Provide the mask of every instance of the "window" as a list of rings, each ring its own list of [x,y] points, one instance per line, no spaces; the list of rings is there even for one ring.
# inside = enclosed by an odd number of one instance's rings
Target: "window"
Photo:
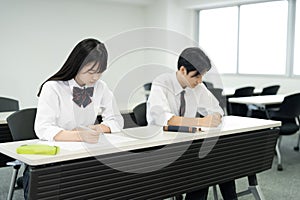
[[[296,18],[295,31],[295,35],[294,52],[294,74],[296,75],[300,75],[300,56],[299,58],[300,52],[300,19],[300,1],[298,1],[296,5]]]
[[[271,2],[240,6],[240,29],[239,52],[239,73],[246,74],[285,74],[286,64],[287,20],[287,1],[280,1],[276,2]]]
[[[223,8],[208,10],[201,11],[199,17],[199,23],[201,32],[199,32],[199,43],[201,47],[209,56],[216,67],[220,73],[236,73],[237,61],[237,47],[238,25],[238,7],[229,7],[227,8]]]
[[[260,74],[266,74],[285,75],[286,70],[287,27],[288,11],[288,1],[273,1],[264,3],[249,4],[238,6],[205,10],[199,11],[199,44],[208,54],[216,66],[220,73]],[[298,72],[300,75],[300,66]]]

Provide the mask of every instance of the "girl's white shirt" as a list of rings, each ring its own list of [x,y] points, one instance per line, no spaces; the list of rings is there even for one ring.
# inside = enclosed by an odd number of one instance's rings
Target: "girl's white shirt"
[[[103,81],[99,80],[95,83],[93,96],[91,98],[92,102],[84,108],[79,106],[73,102],[73,87],[83,88],[78,85],[74,79],[67,81],[49,81],[45,83],[41,92],[38,103],[37,112],[35,123],[35,131],[38,137],[43,140],[53,141],[56,134],[63,130],[72,130],[80,126],[86,126],[95,124],[95,122],[97,115],[101,115],[103,120],[102,124],[108,126],[111,130],[111,132],[119,132],[123,127],[124,121],[119,111],[112,93]]]

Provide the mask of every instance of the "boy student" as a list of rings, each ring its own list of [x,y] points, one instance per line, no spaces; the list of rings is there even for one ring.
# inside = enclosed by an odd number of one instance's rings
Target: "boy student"
[[[70,54],[66,61],[58,72],[53,75],[42,84],[38,93],[39,98],[35,123],[35,131],[37,136],[42,140],[55,141],[78,141],[90,143],[97,143],[99,138],[99,133],[108,133],[120,131],[123,127],[123,119],[117,107],[112,93],[104,82],[100,80],[101,74],[106,70],[108,54],[104,44],[95,39],[85,39],[77,44]],[[29,176],[28,166],[26,168],[23,175],[24,195],[25,199],[27,199]],[[101,124],[95,124],[98,113],[101,114],[103,121]]]
[[[147,118],[148,124],[163,126],[169,125],[184,126],[196,126],[217,127],[221,122],[221,118],[224,113],[220,106],[218,101],[208,90],[202,82],[203,75],[211,69],[211,62],[207,55],[198,47],[193,47],[187,48],[180,54],[178,61],[178,70],[174,73],[168,73],[158,76],[152,83],[151,91],[147,103]],[[230,181],[219,185],[224,200],[233,200],[237,199],[236,190],[234,181]],[[186,194],[186,200],[203,200],[207,199],[208,192],[208,188],[206,188],[191,192]],[[203,117],[195,117],[198,111]],[[182,199],[181,194],[175,198],[178,199]]]

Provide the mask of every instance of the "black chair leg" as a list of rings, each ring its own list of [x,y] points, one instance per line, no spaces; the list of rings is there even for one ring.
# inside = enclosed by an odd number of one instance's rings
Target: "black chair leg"
[[[294,148],[295,151],[299,151],[300,139],[300,132],[299,134],[297,144]]]

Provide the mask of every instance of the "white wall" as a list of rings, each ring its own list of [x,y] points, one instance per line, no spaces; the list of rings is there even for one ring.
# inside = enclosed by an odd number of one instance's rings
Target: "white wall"
[[[111,3],[94,0],[85,1],[75,0],[62,0],[58,1],[36,0],[0,0],[0,25],[1,29],[0,40],[0,49],[1,61],[0,65],[1,73],[0,86],[1,84],[0,95],[17,99],[20,101],[20,108],[31,107],[35,107],[37,103],[37,99],[36,94],[41,83],[60,68],[75,45],[84,38],[93,37],[105,42],[115,35],[127,30],[139,27],[143,27],[145,22],[144,7],[137,5],[131,5],[116,3]],[[104,76],[109,73],[109,68]],[[116,77],[112,73],[111,77]],[[107,82],[113,82],[113,79]],[[139,60],[139,57],[134,59]]]
[[[0,25],[1,29],[0,40],[1,77],[0,82],[0,96],[12,97],[19,100],[21,108],[35,107],[37,103],[36,94],[41,83],[60,68],[74,46],[83,38],[94,37],[102,41],[107,45],[109,52],[109,66],[102,78],[114,92],[120,109],[122,110],[133,107],[132,105],[145,100],[142,85],[153,80],[158,75],[164,72],[176,70],[176,64],[179,53],[186,47],[196,45],[196,8],[236,3],[236,0],[159,0],[127,1],[117,0],[112,1],[106,0],[56,0],[52,1],[46,0],[9,0],[0,0]],[[276,84],[281,84],[280,93],[290,92],[298,90],[299,80],[284,77],[223,75],[222,77],[216,77],[213,73],[206,77],[211,78],[219,85],[223,87],[237,87],[251,84],[260,87]],[[260,0],[243,0],[247,2]]]

